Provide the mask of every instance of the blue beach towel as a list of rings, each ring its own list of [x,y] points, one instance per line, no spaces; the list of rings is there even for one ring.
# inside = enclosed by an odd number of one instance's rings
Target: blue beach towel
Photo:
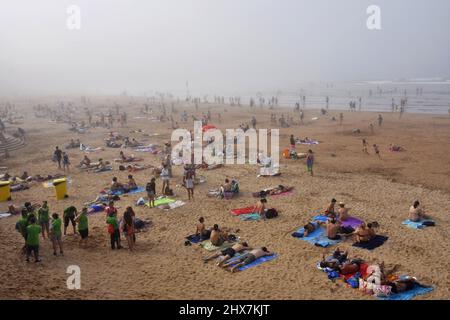
[[[125,193],[122,191],[118,191],[110,192],[111,195],[117,195],[119,196],[125,194],[133,194],[140,193],[145,191],[145,187],[138,187],[138,188],[131,190],[130,191]]]
[[[425,294],[434,290],[434,288],[430,287],[424,287],[420,285],[416,284],[414,288],[405,292],[398,293],[389,295],[390,296],[384,297],[378,297],[378,299],[385,300],[410,300],[419,295],[421,295]]]
[[[265,262],[270,261],[276,258],[277,256],[277,254],[273,254],[273,255],[261,257],[257,259],[253,262],[247,265],[243,266],[238,269],[241,271],[243,271],[252,267],[256,266]]]
[[[426,227],[426,226],[422,224],[425,222],[434,222],[433,220],[429,219],[425,220],[421,220],[418,222],[414,222],[408,219],[404,221],[403,220],[402,224],[408,226],[409,228],[418,229],[422,229]]]
[[[366,243],[354,243],[352,246],[360,248],[369,250],[373,250],[378,247],[379,247],[385,243],[386,240],[387,242],[388,237],[379,235],[376,235],[373,239]]]
[[[190,235],[185,238],[191,242],[192,243],[196,243],[194,244],[201,242],[202,240],[200,236],[201,235]]]
[[[257,213],[251,213],[249,214],[242,214],[238,217],[242,220],[245,221],[256,221],[261,219],[260,215]]]
[[[301,228],[296,232],[291,235],[299,239],[320,247],[327,247],[331,245],[334,245],[342,241],[341,239],[339,240],[332,240],[327,237],[325,228],[319,227],[318,229],[316,225],[316,229],[306,237],[302,236],[304,233],[304,227]]]

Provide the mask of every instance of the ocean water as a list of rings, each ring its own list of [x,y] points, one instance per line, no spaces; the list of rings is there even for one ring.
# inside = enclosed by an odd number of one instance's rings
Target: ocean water
[[[241,104],[249,105],[250,98],[254,97],[256,106],[259,106],[259,102],[258,97],[264,97],[266,106],[269,99],[274,96],[278,97],[278,106],[283,107],[294,107],[296,102],[300,102],[300,107],[306,109],[317,109],[326,108],[326,97],[329,96],[329,109],[334,110],[349,110],[349,101],[356,101],[356,110],[359,110],[359,97],[361,97],[361,111],[386,112],[392,112],[392,98],[394,102],[400,109],[400,99],[407,97],[407,104],[405,112],[410,113],[419,113],[448,115],[450,107],[450,80],[436,80],[422,79],[424,80],[406,81],[377,81],[334,83],[310,83],[302,85],[298,90],[283,91],[283,90],[260,92],[238,92],[224,96],[227,104],[229,96],[241,96]],[[304,107],[300,97],[306,96],[305,106]],[[208,96],[209,101],[213,100],[214,93]]]

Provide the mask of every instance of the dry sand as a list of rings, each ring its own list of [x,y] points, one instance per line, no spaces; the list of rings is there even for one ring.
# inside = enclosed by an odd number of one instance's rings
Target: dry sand
[[[349,251],[352,257],[358,256],[372,262],[384,261],[388,265],[400,264],[399,272],[416,276],[421,282],[435,286],[435,291],[415,299],[449,299],[450,277],[450,257],[448,209],[450,205],[450,118],[407,114],[399,121],[398,115],[384,114],[385,121],[381,129],[375,124],[375,134],[369,134],[368,124],[376,119],[376,113],[346,113],[343,127],[325,118],[314,121],[308,120],[318,115],[318,110],[306,110],[304,125],[280,129],[280,148],[288,145],[290,134],[318,139],[323,143],[312,147],[316,155],[315,176],[311,177],[306,173],[304,160],[281,160],[282,176],[272,178],[257,178],[257,166],[237,165],[199,173],[207,177],[207,183],[195,188],[195,200],[178,209],[170,211],[134,206],[138,218],[151,218],[153,225],[148,232],[137,234],[136,252],[110,250],[103,212],[90,217],[90,248],[81,250],[71,232],[64,238],[65,257],[53,257],[50,241],[41,241],[42,264],[27,263],[19,253],[23,238],[13,229],[18,217],[0,219],[0,253],[2,260],[0,271],[0,299],[268,299],[373,299],[339,284],[334,284],[314,267],[323,254],[333,250],[319,248],[293,238],[291,233],[313,216],[315,210],[324,208],[332,197],[346,202],[352,214],[381,224],[380,233],[388,235],[390,240],[372,252],[353,248],[348,240],[339,246]],[[265,246],[279,254],[277,259],[235,275],[214,267],[214,263],[204,264],[201,259],[207,252],[196,246],[184,247],[184,237],[195,230],[195,224],[199,216],[205,216],[207,227],[215,223],[240,230],[237,234],[254,246]],[[50,159],[55,145],[63,146],[72,138],[80,138],[83,143],[101,147],[108,129],[92,129],[89,134],[77,135],[68,130],[68,125],[34,118],[31,111],[27,113],[28,147],[12,154],[12,158],[2,163],[10,173],[20,174],[26,169],[30,174],[58,172]],[[71,204],[81,207],[84,202],[93,199],[103,187],[107,186],[114,175],[125,181],[127,173],[119,172],[115,164],[115,171],[98,174],[82,173],[74,167],[69,175],[74,181],[69,187],[70,198],[56,202],[52,189],[44,189],[39,183],[27,190],[13,194],[13,204],[48,200],[52,212],[60,212]],[[295,193],[287,197],[269,198],[268,206],[280,210],[280,218],[263,222],[243,222],[229,213],[230,209],[253,204],[252,192],[277,184],[295,185]],[[270,110],[218,106],[212,109],[213,123],[222,129],[236,127],[256,114],[259,128],[270,128]],[[142,105],[135,104],[128,107],[128,126],[115,129],[120,133],[141,139],[139,134],[128,134],[130,130],[139,128],[163,134],[149,141],[161,144],[170,138],[170,123],[151,122],[144,119],[134,119]],[[416,231],[401,225],[412,202],[418,198],[437,221],[437,227]],[[207,190],[220,184],[225,177],[238,178],[242,193],[238,198],[228,201],[206,197]],[[66,268],[73,264],[81,266],[81,290],[71,291],[66,288]],[[382,161],[361,151],[361,138],[367,138],[370,144],[377,143],[381,149]],[[91,159],[102,158],[110,160],[118,156],[119,149],[107,149],[100,153],[90,155]],[[111,105],[112,100],[127,105],[126,98],[92,98],[95,105]],[[133,204],[142,194],[122,198],[117,204],[122,212],[125,207]],[[144,185],[151,175],[149,170],[134,174],[139,184]],[[78,150],[69,150],[72,164],[78,163],[84,155]],[[387,152],[390,143],[402,145],[408,151],[399,153]],[[142,153],[146,163],[159,164],[158,156]],[[174,167],[175,181],[181,181],[182,167]],[[188,201],[185,189],[175,188],[181,200]],[[46,101],[42,99],[25,101],[23,107]],[[351,134],[352,128],[359,128],[364,132],[357,136]],[[222,123],[217,123],[216,111],[222,113]],[[298,152],[306,152],[308,146],[297,146]],[[7,203],[0,203],[0,212],[7,210]],[[207,107],[203,105],[196,114],[200,116]],[[186,126],[190,130],[193,126],[191,119]],[[286,109],[278,112],[293,113]],[[157,189],[161,186],[158,178]]]

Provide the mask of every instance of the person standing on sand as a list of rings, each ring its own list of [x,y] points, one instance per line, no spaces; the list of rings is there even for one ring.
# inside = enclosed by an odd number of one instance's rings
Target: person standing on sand
[[[69,167],[70,163],[69,158],[66,152],[63,152],[63,169],[65,172],[67,168],[67,172],[69,172]]]
[[[168,165],[163,164],[163,167],[160,174],[161,177],[163,182],[162,185],[162,194],[166,194],[166,189],[169,188],[170,179],[169,172],[167,166]]]
[[[379,147],[375,144],[374,143],[373,147],[375,154],[379,157],[377,158],[381,159],[380,150],[379,152]]]
[[[371,134],[374,134],[374,127],[373,123],[370,123],[369,126],[369,128],[371,132]]]
[[[296,146],[295,139],[293,134],[291,134],[290,137],[290,148],[291,150],[289,151],[295,151]]]
[[[42,231],[40,226],[36,224],[36,219],[34,216],[30,218],[30,224],[27,228],[27,238],[26,243],[27,247],[26,260],[28,262],[30,261],[29,258],[33,252],[35,260],[36,263],[41,261],[39,258],[39,236],[41,232]]]
[[[339,116],[339,122],[340,120],[339,124],[342,125],[343,123],[344,116],[343,113],[340,113]]]
[[[88,226],[87,208],[83,207],[81,214],[77,216],[76,220],[75,220],[78,225],[78,231],[81,237],[79,244],[80,248],[83,244],[85,245],[87,244],[89,231]]]
[[[156,185],[155,181],[157,180],[153,177],[149,183],[147,183],[146,188],[147,193],[149,201],[149,204],[151,208],[155,206]]]
[[[192,170],[188,170],[185,177],[185,184],[188,194],[188,199],[191,200],[191,197],[193,201],[194,199],[194,174]]]
[[[72,206],[69,206],[69,207],[65,209],[63,214],[64,222],[64,235],[66,235],[67,230],[67,226],[68,228],[70,221],[74,229],[73,230],[74,234],[77,234],[76,229],[76,224],[75,219],[77,214],[77,210],[76,207]]]
[[[42,236],[44,240],[45,238],[45,231],[47,232],[47,236],[49,236],[49,208],[47,202],[48,201],[43,201],[43,203],[41,207],[39,208],[38,213],[38,217],[39,225],[41,225],[42,229]]]
[[[124,214],[123,219],[122,231],[124,234],[126,238],[129,250],[133,252],[135,241],[135,235],[134,220],[132,214],[132,210],[127,209]]]
[[[383,122],[383,118],[381,114],[379,114],[378,117],[378,123],[379,127],[381,127]]]
[[[310,149],[309,148],[306,160],[307,170],[311,175],[312,176],[313,176],[313,172],[314,156],[313,151]]]
[[[108,214],[106,221],[106,222],[108,226],[108,232],[110,235],[111,249],[113,250],[117,249],[121,249],[122,247],[120,243],[120,237],[119,224],[116,215],[115,216],[112,212]]]
[[[364,138],[362,141],[363,147],[362,151],[367,154],[369,154],[368,149],[368,144],[366,140]]]
[[[50,235],[49,236],[52,243],[54,256],[58,256],[56,250],[58,244],[60,250],[60,254],[63,255],[63,251],[62,234],[61,230],[62,222],[57,213],[53,213],[52,218],[50,231]]]
[[[59,148],[60,147],[56,146],[53,157],[53,160],[58,163],[58,168],[61,169],[62,152]]]

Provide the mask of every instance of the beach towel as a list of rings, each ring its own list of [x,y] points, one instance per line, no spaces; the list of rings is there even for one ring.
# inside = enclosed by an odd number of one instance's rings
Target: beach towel
[[[315,140],[301,140],[299,139],[295,141],[296,144],[305,145],[318,145],[319,143],[319,141]]]
[[[288,190],[281,193],[272,195],[269,196],[274,197],[279,197],[286,196],[290,195],[294,193],[293,190]]]
[[[303,236],[304,232],[304,228],[303,227],[301,228],[297,231],[292,234],[292,236],[312,244],[316,246],[322,247],[326,247],[337,244],[338,243],[342,241],[342,239],[336,240],[332,240],[327,237],[325,228],[319,227],[318,229],[316,224],[316,229],[311,233],[307,236]]]
[[[241,271],[243,271],[250,268],[261,264],[265,262],[273,260],[276,258],[277,258],[277,254],[273,254],[273,255],[261,257],[257,259],[251,263],[247,265],[242,266],[238,269]]]
[[[250,213],[248,214],[243,214],[239,215],[239,218],[244,221],[257,221],[261,219],[261,216],[257,213]]]
[[[233,242],[228,242],[230,241],[225,242],[220,246],[216,246],[212,244],[210,240],[206,240],[206,241],[200,243],[200,246],[206,250],[209,251],[213,251],[222,250],[226,248],[231,247],[233,244]]]
[[[387,241],[388,237],[379,235],[376,235],[375,237],[368,242],[366,243],[354,243],[352,246],[360,248],[369,250],[373,250],[378,247],[379,247],[385,243]]]
[[[434,290],[434,288],[430,287],[425,287],[421,285],[417,284],[412,288],[413,289],[407,291],[393,294],[389,295],[385,297],[377,297],[378,299],[385,300],[410,300],[419,295],[421,295],[425,294]]]
[[[355,229],[360,226],[363,222],[364,221],[355,217],[350,217],[346,220],[341,222],[341,225],[344,227],[351,227],[354,229]],[[328,219],[328,217],[323,215],[318,215],[313,218],[314,221],[319,221],[326,222]]]
[[[235,215],[248,214],[253,213],[255,210],[255,206],[253,206],[249,207],[239,208],[231,210],[231,214]]]
[[[194,244],[201,242],[202,240],[201,241],[201,237],[202,236],[198,235],[192,234],[194,235],[190,235],[185,238],[192,243],[196,243]]]
[[[175,200],[174,199],[163,197],[165,198],[161,198],[155,199],[154,203],[156,207],[162,205],[169,204],[175,202]],[[150,207],[150,205],[148,201],[145,205]]]
[[[402,224],[405,225],[410,228],[417,229],[422,229],[426,227],[426,226],[422,224],[425,222],[434,222],[433,220],[429,219],[424,219],[417,222],[414,222],[408,219],[404,221],[403,220]]]
[[[127,192],[122,191],[124,190],[113,191],[115,192],[110,191],[109,194],[113,195],[117,195],[119,196],[125,194],[133,194],[140,193],[145,191],[145,187],[138,187],[138,188],[131,190]]]
[[[158,208],[166,210],[171,210],[182,206],[186,203],[180,200],[177,200],[177,201],[169,203],[164,205],[158,206]]]
[[[10,216],[12,215],[9,213],[0,213],[0,219],[9,217]]]

